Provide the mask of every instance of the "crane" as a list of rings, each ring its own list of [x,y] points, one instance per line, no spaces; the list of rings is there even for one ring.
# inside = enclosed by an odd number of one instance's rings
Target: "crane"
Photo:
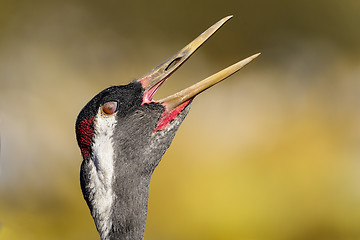
[[[112,86],[102,91],[92,98],[83,108],[78,115],[75,128],[77,140],[83,159],[80,171],[80,180],[82,192],[98,231],[102,240],[124,239],[129,240],[139,240],[144,238],[147,213],[149,185],[152,174],[165,152],[169,147],[180,125],[188,113],[194,97],[203,91],[231,75],[257,57],[260,53],[251,56],[181,91],[157,101],[152,98],[160,86],[212,35],[227,21],[233,16],[229,16],[222,19],[209,28],[177,53],[142,77],[126,85]]]

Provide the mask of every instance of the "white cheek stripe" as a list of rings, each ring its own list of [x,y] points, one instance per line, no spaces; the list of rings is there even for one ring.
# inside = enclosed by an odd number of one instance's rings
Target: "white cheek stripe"
[[[91,192],[90,199],[93,205],[93,210],[92,214],[102,239],[107,239],[107,237],[112,225],[111,216],[111,211],[114,199],[114,196],[112,190],[112,185],[114,169],[114,152],[113,135],[116,124],[116,120],[115,116],[104,116],[100,110],[96,116],[94,125],[95,131],[92,146],[93,153],[91,157],[91,166],[93,166],[90,172],[90,183],[89,188]]]

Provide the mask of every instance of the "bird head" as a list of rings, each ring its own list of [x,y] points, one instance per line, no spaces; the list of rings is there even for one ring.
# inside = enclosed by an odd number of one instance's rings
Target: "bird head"
[[[174,55],[142,77],[126,85],[110,87],[100,92],[87,103],[78,116],[76,123],[76,130],[77,140],[84,160],[81,169],[81,183],[84,196],[91,210],[99,232],[106,235],[110,228],[110,222],[115,197],[131,194],[129,188],[133,191],[146,191],[152,173],[170,144],[177,130],[189,111],[191,103],[195,96],[236,72],[260,54],[255,54],[179,92],[160,100],[154,100],[153,97],[157,90],[195,51],[232,16],[219,21]],[[141,189],[144,184],[144,190],[133,190]]]
[[[178,128],[189,110],[191,100],[188,100],[171,111],[168,111],[165,105],[156,101],[149,101],[149,92],[144,88],[140,82],[136,81],[126,85],[110,87],[102,91],[89,101],[79,114],[76,123],[76,131],[78,143],[85,161],[93,160],[97,167],[101,167],[101,160],[107,161],[111,158],[114,164],[115,158],[124,163],[124,168],[130,173],[140,173],[151,172],[157,165],[163,154],[170,144]],[[106,153],[109,157],[100,157]]]

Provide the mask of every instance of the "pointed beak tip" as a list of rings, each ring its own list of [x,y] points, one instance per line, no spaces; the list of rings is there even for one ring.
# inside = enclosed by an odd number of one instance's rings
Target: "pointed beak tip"
[[[254,57],[255,58],[256,58],[261,55],[261,52],[258,53],[253,55]]]
[[[252,61],[253,60],[261,55],[261,52],[254,54],[253,55],[249,57]]]
[[[217,24],[214,25],[220,24],[219,25],[219,26],[223,25],[223,24],[233,17],[233,15],[228,15],[230,16],[227,16],[218,21]]]
[[[260,51],[259,53],[254,54],[251,56],[239,62],[243,62],[244,66],[249,63],[253,61],[255,59],[261,55]]]

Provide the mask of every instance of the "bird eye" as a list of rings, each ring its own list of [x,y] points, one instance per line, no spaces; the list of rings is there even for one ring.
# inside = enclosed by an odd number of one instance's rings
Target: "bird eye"
[[[104,104],[103,103],[102,109],[103,113],[107,115],[111,115],[115,113],[117,111],[117,107],[118,103],[114,101],[110,102],[108,102]]]

